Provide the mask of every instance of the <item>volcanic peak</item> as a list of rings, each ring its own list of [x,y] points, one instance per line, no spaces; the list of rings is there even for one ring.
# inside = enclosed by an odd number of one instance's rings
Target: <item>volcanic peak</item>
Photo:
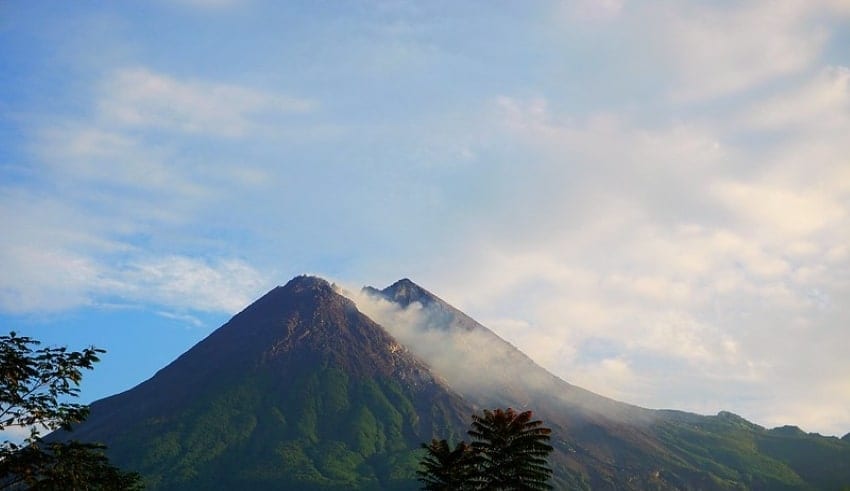
[[[417,302],[425,306],[439,299],[433,294],[407,278],[404,278],[381,290],[371,287],[365,287],[364,289],[367,293],[380,296],[392,301],[405,308],[412,303]]]
[[[322,278],[315,276],[303,274],[295,277],[288,282],[282,288],[292,293],[299,293],[307,291],[314,291],[318,293],[333,293],[333,287],[329,282]]]

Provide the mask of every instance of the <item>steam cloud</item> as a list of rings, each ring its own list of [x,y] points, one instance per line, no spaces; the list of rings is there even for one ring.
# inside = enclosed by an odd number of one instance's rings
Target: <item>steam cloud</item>
[[[633,423],[651,418],[651,411],[620,403],[565,383],[538,365],[516,348],[470,318],[454,313],[435,301],[427,305],[414,301],[406,307],[365,289],[356,293],[339,287],[339,292],[354,301],[359,310],[386,329],[390,334],[428,364],[453,390],[482,404],[539,410],[551,405],[553,411],[567,407],[619,420],[627,418]]]

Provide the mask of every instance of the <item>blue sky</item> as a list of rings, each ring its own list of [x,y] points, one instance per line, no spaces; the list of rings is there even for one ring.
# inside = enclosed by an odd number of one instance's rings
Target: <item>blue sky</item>
[[[483,322],[565,380],[631,403],[709,413],[727,409],[767,426],[796,424],[809,431],[842,435],[850,430],[850,359],[846,355],[850,317],[850,62],[850,4],[842,0],[782,0],[767,2],[676,2],[611,0],[560,2],[278,2],[255,0],[165,0],[145,2],[0,2],[0,224],[0,320],[3,326],[54,344],[103,346],[109,353],[82,386],[86,402],[126,389],[145,379],[267,290],[303,272],[317,274],[350,287],[385,285],[407,276]]]

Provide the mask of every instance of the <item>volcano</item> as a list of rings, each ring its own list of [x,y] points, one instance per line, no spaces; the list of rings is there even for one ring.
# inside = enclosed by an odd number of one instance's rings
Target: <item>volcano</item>
[[[303,489],[419,489],[415,476],[421,454],[420,444],[434,438],[464,440],[471,414],[485,408],[508,407],[533,410],[553,431],[553,485],[558,489],[838,489],[850,483],[850,441],[782,429],[765,429],[728,412],[708,417],[677,411],[647,409],[606,398],[557,378],[509,343],[456,308],[406,278],[383,289],[365,287],[358,298],[319,278],[301,275],[267,293],[148,380],[130,390],[93,403],[90,417],[69,435],[78,440],[105,442],[114,464],[142,473],[149,489]]]

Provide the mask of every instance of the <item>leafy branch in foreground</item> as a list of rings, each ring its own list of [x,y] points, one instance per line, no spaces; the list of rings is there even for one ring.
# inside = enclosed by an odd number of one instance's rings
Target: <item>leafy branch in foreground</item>
[[[47,443],[42,438],[42,431],[50,432],[59,429],[70,431],[73,424],[83,421],[88,416],[88,406],[67,401],[79,395],[79,386],[84,370],[91,370],[104,350],[90,347],[78,352],[62,347],[38,348],[40,341],[11,332],[0,337],[0,431],[18,428],[28,432],[29,436],[20,444],[7,440],[0,444],[0,489],[67,490],[83,489],[100,490],[129,490],[141,488],[141,477],[135,473],[126,473],[109,464],[102,445],[72,441]]]
[[[83,369],[92,369],[104,350],[90,347],[80,352],[68,352],[65,347],[32,349],[41,343],[28,337],[17,336],[15,332],[0,337],[0,431],[12,427],[32,428],[36,435],[41,429],[51,431],[60,428],[69,430],[72,424],[83,421],[89,412],[86,406],[61,400],[64,396],[77,397]]]

